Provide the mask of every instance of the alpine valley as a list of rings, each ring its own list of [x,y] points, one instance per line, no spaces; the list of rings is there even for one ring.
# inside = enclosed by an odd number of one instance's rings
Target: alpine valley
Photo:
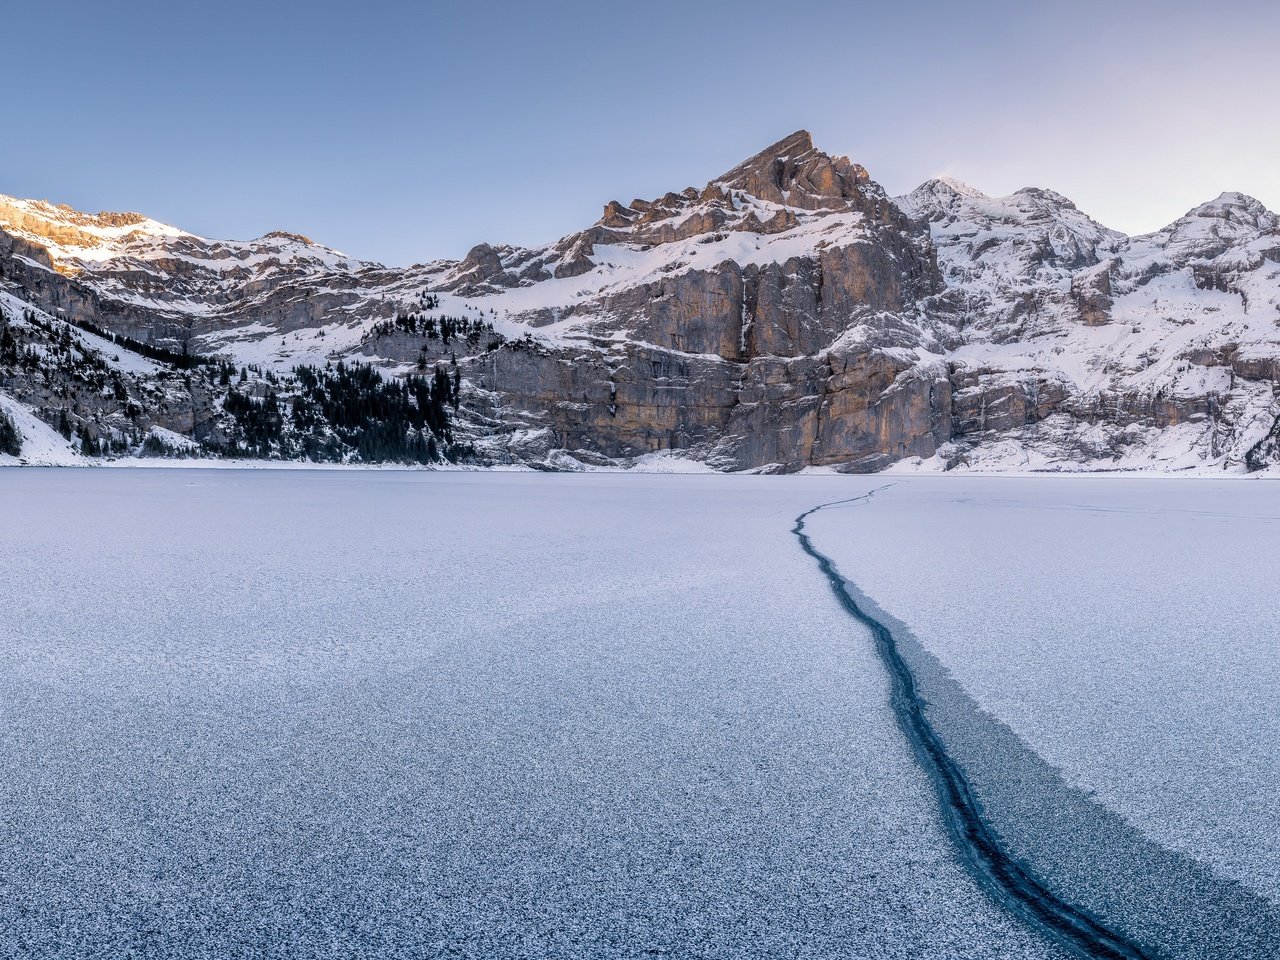
[[[1051,190],[1030,188],[996,199],[952,180],[931,180],[905,196],[890,198],[860,165],[820,152],[801,130],[703,186],[607,206],[598,222],[543,248],[479,244],[462,259],[395,268],[358,260],[294,234],[276,232],[248,242],[208,240],[133,213],[87,214],[35,200],[0,199],[0,462],[73,463],[143,455],[256,458],[345,462],[456,462],[566,469],[619,466],[791,472],[813,467],[864,473],[886,469],[1261,471],[1280,460],[1280,218],[1246,195],[1223,193],[1155,233],[1132,237],[1107,229]]]

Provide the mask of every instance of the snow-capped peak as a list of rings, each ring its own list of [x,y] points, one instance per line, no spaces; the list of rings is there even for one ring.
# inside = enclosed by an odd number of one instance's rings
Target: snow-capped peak
[[[927,189],[933,192],[939,192],[948,191],[960,196],[986,199],[987,195],[965,182],[956,178],[948,176],[940,176],[925,182],[919,189]]]
[[[1162,250],[1180,260],[1187,258],[1210,259],[1221,255],[1231,246],[1258,241],[1268,248],[1275,245],[1272,236],[1280,231],[1280,218],[1252,196],[1232,191],[1200,204],[1166,227],[1133,240],[1135,247]]]
[[[72,260],[97,262],[109,259],[119,254],[129,243],[144,239],[196,238],[188,232],[137,213],[117,212],[84,213],[62,204],[53,204],[43,200],[23,199],[0,195],[0,229],[44,247],[56,264]]]
[[[1049,207],[1074,211],[1078,209],[1073,201],[1059,193],[1050,189],[1037,187],[1023,187],[1013,193],[1010,198],[1024,197],[1035,203],[1045,205]]]
[[[949,177],[936,177],[926,181],[906,195],[894,198],[894,203],[908,215],[916,219],[935,219],[944,212],[956,209],[968,201],[985,200],[989,199],[986,195],[962,181]]]
[[[1230,220],[1242,220],[1256,225],[1262,218],[1275,218],[1260,201],[1244,193],[1233,191],[1228,191],[1211,200],[1201,204],[1189,211],[1182,219],[1207,218]]]

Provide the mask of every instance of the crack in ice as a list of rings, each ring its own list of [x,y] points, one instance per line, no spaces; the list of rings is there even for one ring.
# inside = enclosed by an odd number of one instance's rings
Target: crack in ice
[[[804,530],[806,518],[825,508],[866,501],[893,484],[886,484],[860,496],[821,504],[799,514],[792,530],[804,551],[816,561],[842,607],[873,634],[877,652],[892,679],[891,707],[917,761],[937,789],[942,817],[964,863],[985,890],[1006,909],[1062,947],[1079,956],[1107,960],[1151,960],[1151,954],[1106,926],[1087,912],[1064,901],[1047,889],[1025,865],[1006,853],[995,830],[985,819],[981,805],[961,767],[951,756],[926,714],[926,702],[918,692],[915,676],[903,658],[891,631],[859,606],[833,562],[816,548]]]

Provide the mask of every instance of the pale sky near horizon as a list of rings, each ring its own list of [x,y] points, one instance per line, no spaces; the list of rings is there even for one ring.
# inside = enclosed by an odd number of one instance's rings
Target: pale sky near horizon
[[[811,0],[800,7],[748,0],[504,3],[272,2],[228,0],[202,5],[50,1],[6,10],[3,62],[8,83],[0,104],[0,193],[65,202],[82,209],[136,210],[208,237],[252,238],[275,228],[301,232],[352,255],[397,264],[463,255],[477,241],[541,244],[590,224],[608,200],[651,196],[705,182],[794,129],[808,128],[819,148],[859,161],[894,195],[933,175],[952,175],[994,196],[1032,185],[1053,188],[1106,225],[1132,233],[1156,229],[1224,190],[1241,190],[1280,211],[1280,3],[1251,0],[1079,0],[1069,3]]]

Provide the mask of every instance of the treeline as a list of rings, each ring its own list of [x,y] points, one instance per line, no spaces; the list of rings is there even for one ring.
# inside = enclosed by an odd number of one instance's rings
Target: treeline
[[[105,329],[90,321],[78,318],[66,320],[76,327],[103,338],[123,348],[152,360],[186,370],[216,363],[213,359],[191,354],[185,342],[181,352],[176,351]]]
[[[117,430],[109,431],[96,421],[91,424],[86,417],[77,417],[78,427],[73,427],[68,405],[78,406],[78,397],[92,397],[97,404],[114,401],[123,404],[126,414],[141,410],[130,402],[128,387],[122,374],[107,363],[101,352],[83,343],[73,332],[73,327],[65,322],[44,320],[34,310],[28,309],[22,313],[23,326],[15,326],[7,312],[0,308],[0,385],[13,386],[6,380],[24,375],[46,385],[38,397],[44,402],[36,408],[38,414],[69,441],[79,440],[78,447],[82,454],[93,457],[128,452],[128,440]],[[22,438],[11,418],[0,424],[0,452],[20,455]],[[61,400],[60,407],[49,404],[49,400]]]
[[[370,329],[370,338],[378,339],[398,333],[411,336],[422,336],[428,340],[440,340],[445,347],[449,347],[452,341],[461,340],[473,347],[478,346],[487,334],[491,342],[496,338],[501,343],[505,338],[495,332],[492,323],[476,318],[445,316],[438,317],[414,313],[399,313],[394,319],[381,321]]]
[[[11,330],[8,318],[0,309],[0,366],[25,366],[24,360],[26,353],[20,351],[18,343]],[[34,363],[39,364],[39,354],[36,353]]]
[[[6,454],[16,457],[21,455],[23,439],[14,421],[4,409],[0,407],[0,454]]]

